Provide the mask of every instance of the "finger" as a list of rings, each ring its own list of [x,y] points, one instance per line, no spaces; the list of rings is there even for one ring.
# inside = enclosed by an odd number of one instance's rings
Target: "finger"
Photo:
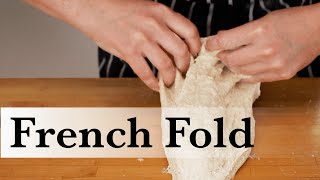
[[[146,61],[145,58],[141,57],[131,61],[127,61],[127,62],[140,79],[151,89],[155,91],[159,91],[159,84],[157,79],[150,68],[150,67]]]
[[[144,47],[144,54],[158,70],[161,75],[162,75],[164,82],[166,85],[167,86],[171,86],[174,82],[176,73],[176,69],[172,61],[169,57],[160,46],[155,43],[150,43]]]
[[[274,72],[264,72],[266,73],[262,73],[252,76],[252,77],[241,80],[241,82],[250,83],[267,82],[273,82],[278,80],[282,80],[280,79],[278,74]]]
[[[217,55],[220,60],[225,64],[230,67],[234,67],[243,66],[249,64],[256,63],[254,62],[262,61],[266,59],[269,53],[267,50],[260,50],[262,49],[256,46],[258,45],[246,45],[234,50],[226,50],[222,51]]]
[[[209,37],[206,44],[206,48],[208,51],[221,50],[229,50],[238,48],[242,46],[250,44],[253,40],[255,36],[261,32],[261,28],[257,25],[257,21],[253,21],[251,22],[243,25],[232,29],[218,32],[218,34],[214,36]]]
[[[167,52],[171,55],[172,55],[176,66],[182,74],[186,74],[184,73],[188,70],[190,63],[190,59],[191,55],[188,48],[187,44],[179,37],[175,34],[169,29],[168,28],[164,28],[158,33],[161,33],[157,37],[156,39],[161,47]]]
[[[254,63],[238,67],[233,69],[234,71],[240,74],[247,75],[254,75],[264,73],[268,71],[272,70],[272,67],[267,63],[263,61],[259,61]]]
[[[166,23],[168,27],[172,30],[181,38],[185,40],[188,46],[190,51],[194,57],[196,57],[200,50],[201,46],[200,36],[198,30],[194,24],[189,20],[180,14],[178,13],[173,12],[171,15],[173,16],[171,17],[164,18],[167,20]]]

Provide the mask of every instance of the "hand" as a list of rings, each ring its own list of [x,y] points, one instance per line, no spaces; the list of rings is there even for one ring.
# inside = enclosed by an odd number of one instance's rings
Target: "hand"
[[[205,47],[210,51],[217,50],[223,50],[218,55],[222,62],[228,66],[233,72],[252,76],[244,81],[252,83],[257,82],[268,82],[292,78],[297,72],[305,67],[313,61],[320,53],[320,21],[316,18],[320,16],[320,7],[318,3],[310,6],[286,9],[272,12],[264,17],[260,19],[230,30],[220,32],[216,35],[209,38]]]
[[[201,43],[198,31],[194,24],[184,17],[162,4],[146,0],[94,0],[58,1],[36,0],[24,0],[49,14],[66,22],[79,29],[96,42],[100,47],[124,60],[131,66],[134,71],[144,82],[149,87],[154,90],[159,90],[158,80],[153,74],[145,59],[148,58],[159,71],[165,83],[168,87],[174,83],[176,68],[184,73],[188,70],[191,55],[196,56],[200,50]]]
[[[151,62],[159,71],[164,80],[165,84],[168,86],[172,85],[175,79],[176,68],[184,73],[188,70],[191,55],[196,56],[200,49],[201,43],[198,31],[194,24],[181,15],[173,11],[169,8],[161,4],[155,2],[142,0],[119,0],[97,1],[91,1],[91,4],[86,3],[82,10],[80,17],[80,29],[90,36],[100,47],[124,60],[131,66],[134,71],[144,82],[148,86],[154,90],[158,90],[159,87],[157,78],[153,74],[145,59],[148,58]]]

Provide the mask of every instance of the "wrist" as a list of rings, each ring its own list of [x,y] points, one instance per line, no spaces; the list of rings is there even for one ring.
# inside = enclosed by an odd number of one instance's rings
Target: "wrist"
[[[99,19],[103,19],[103,24],[110,24],[108,23],[113,17],[113,9],[117,9],[117,7],[113,7],[113,4],[116,2],[112,0],[103,1],[89,0],[91,1],[85,0],[78,0],[76,1],[72,1],[74,6],[73,11],[70,12],[68,17],[69,21],[68,23],[84,33],[92,39],[94,39],[95,38],[91,37],[97,30],[98,29],[102,26],[101,21],[99,24]],[[105,28],[109,28],[107,27],[105,26]]]
[[[320,3],[315,3],[317,4],[311,5],[311,6],[313,14],[312,17],[310,17],[314,23],[315,32],[317,32],[313,35],[315,35],[316,46],[318,47],[317,50],[317,55],[320,55],[320,20],[319,22],[318,17],[320,17]]]
[[[71,13],[72,15],[75,9],[74,4],[77,4],[73,2],[75,1],[65,0],[54,1],[38,0],[23,0],[28,3],[34,7],[41,10],[42,11],[49,15],[69,23],[69,19],[71,19]]]
[[[304,13],[305,25],[307,26],[304,28],[310,29],[309,33],[305,34],[306,38],[310,38],[314,43],[312,43],[314,46],[315,53],[318,55],[320,55],[320,22],[318,19],[319,16],[320,18],[320,3],[316,3],[316,4],[305,6]]]

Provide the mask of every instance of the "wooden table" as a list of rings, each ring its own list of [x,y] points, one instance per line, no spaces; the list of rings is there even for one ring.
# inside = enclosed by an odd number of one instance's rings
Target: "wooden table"
[[[267,179],[305,179],[320,180],[320,79],[294,79],[287,81],[263,84],[261,98],[255,103],[256,131],[256,140],[252,156],[239,171],[236,176],[235,180]],[[0,79],[0,107],[160,107],[159,95],[149,90],[137,79]],[[170,175],[162,172],[167,165],[166,159],[146,159],[141,162],[136,159],[0,159],[0,180],[23,180],[27,179],[34,180],[92,180],[117,179],[171,179]]]

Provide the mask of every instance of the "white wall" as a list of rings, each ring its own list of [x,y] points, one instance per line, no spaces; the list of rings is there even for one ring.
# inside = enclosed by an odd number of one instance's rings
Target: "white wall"
[[[3,77],[98,77],[97,52],[97,48],[95,44],[78,31],[65,24],[54,19],[33,8],[19,0],[0,0],[0,78]]]

